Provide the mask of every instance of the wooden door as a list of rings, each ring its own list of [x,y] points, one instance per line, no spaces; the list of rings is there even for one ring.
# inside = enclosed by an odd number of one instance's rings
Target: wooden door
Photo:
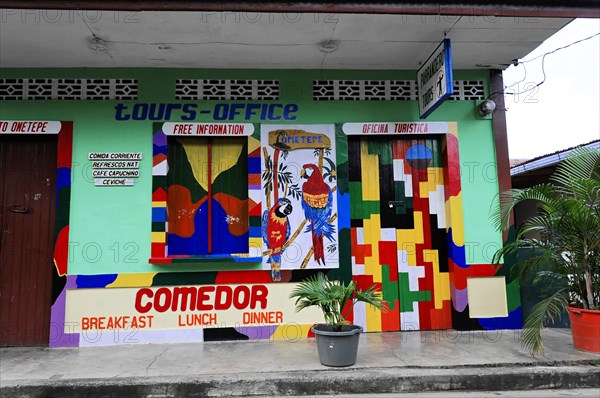
[[[451,328],[451,316],[445,212],[443,140],[428,138],[399,138],[388,136],[384,137],[353,137],[349,139],[349,145],[352,255],[353,259],[353,277],[360,286],[367,286],[374,282],[381,283],[384,300],[389,303],[391,311],[380,315],[367,311],[365,321],[368,331],[389,330],[422,330]]]
[[[57,136],[37,135],[33,136],[0,136],[0,330],[0,346],[41,345],[48,345],[49,339],[53,254],[56,189]]]

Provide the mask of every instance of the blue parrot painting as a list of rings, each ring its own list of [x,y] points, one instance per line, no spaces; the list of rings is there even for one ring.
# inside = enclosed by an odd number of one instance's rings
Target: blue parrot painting
[[[263,241],[270,250],[269,259],[266,261],[271,264],[271,277],[273,281],[281,281],[281,276],[280,272],[281,264],[281,256],[285,250],[281,248],[289,240],[291,228],[287,216],[292,213],[293,208],[289,199],[285,198],[280,198],[275,203],[270,210],[264,212],[262,218],[262,233]]]
[[[325,259],[323,241],[323,235],[330,241],[335,241],[334,234],[335,230],[333,225],[329,221],[331,217],[333,196],[331,188],[325,183],[321,172],[315,164],[305,164],[301,171],[301,177],[308,180],[302,184],[302,207],[306,218],[310,223],[304,232],[311,232],[315,261],[321,265],[325,265]]]

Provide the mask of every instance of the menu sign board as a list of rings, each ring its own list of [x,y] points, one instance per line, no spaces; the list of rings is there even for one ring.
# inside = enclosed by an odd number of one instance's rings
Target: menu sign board
[[[133,186],[136,178],[139,178],[139,168],[142,157],[142,152],[92,152],[88,154],[88,160],[90,160],[92,165],[92,174],[95,186]]]

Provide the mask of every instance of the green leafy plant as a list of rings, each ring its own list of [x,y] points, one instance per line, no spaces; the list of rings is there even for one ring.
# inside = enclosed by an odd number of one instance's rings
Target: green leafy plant
[[[541,184],[525,189],[514,189],[501,193],[499,210],[493,213],[493,218],[498,227],[504,230],[509,229],[511,213],[516,205],[525,201],[537,201],[539,214],[528,218],[518,232],[514,241],[508,243],[496,253],[493,260],[498,265],[504,256],[515,255],[519,249],[528,249],[530,257],[515,264],[522,280],[533,275],[533,283],[546,287],[545,297],[533,307],[524,324],[522,345],[534,355],[543,354],[541,333],[545,323],[555,321],[569,305],[587,309],[598,309],[600,304],[600,151],[592,149],[580,149],[559,163],[548,184]]]
[[[336,170],[336,166],[334,162],[328,157],[324,157],[324,163],[326,163],[323,167],[323,178],[328,180],[329,182],[333,182],[337,177]]]
[[[320,308],[324,316],[325,322],[332,327],[333,332],[341,330],[342,326],[350,323],[345,318],[357,302],[363,302],[372,306],[377,309],[385,311],[387,308],[382,302],[382,297],[381,292],[372,286],[365,290],[360,290],[354,281],[347,283],[336,280],[330,280],[324,273],[319,273],[302,282],[290,293],[290,298],[296,298],[296,311],[300,311],[305,308],[315,306]]]
[[[266,197],[272,191],[273,187],[272,178],[273,180],[273,164],[271,156],[266,155],[264,161],[264,169],[262,173],[262,181],[264,181],[263,187]]]

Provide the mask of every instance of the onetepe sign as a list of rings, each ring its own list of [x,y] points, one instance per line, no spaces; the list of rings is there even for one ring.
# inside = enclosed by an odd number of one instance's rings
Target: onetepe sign
[[[453,83],[451,53],[450,39],[444,39],[417,72],[418,99],[419,105],[419,114],[421,119],[425,118],[435,110],[447,98],[453,94]]]
[[[21,120],[17,121],[11,120],[0,120],[0,134],[58,134],[61,128],[61,121],[41,121]]]

